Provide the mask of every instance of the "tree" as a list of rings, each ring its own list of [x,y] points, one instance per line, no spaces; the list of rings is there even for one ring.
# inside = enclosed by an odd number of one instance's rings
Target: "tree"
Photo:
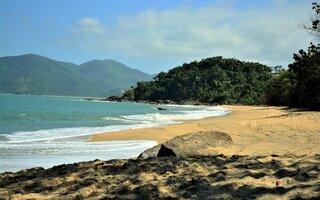
[[[315,14],[312,20],[311,19],[311,24],[304,25],[305,30],[306,29],[312,34],[316,36],[316,38],[320,39],[320,3],[314,3],[316,2],[312,3],[312,8],[315,12]]]
[[[260,101],[261,98],[264,94],[264,90],[271,76],[271,69],[267,66],[257,63],[245,62],[234,59],[226,59],[219,56],[201,60],[200,62],[196,61],[173,68],[166,73],[162,72],[157,75],[152,82],[139,82],[134,90],[134,100],[171,100],[177,102],[183,102],[188,101],[206,103],[230,103],[253,104],[265,103]]]
[[[131,89],[130,89],[126,91],[125,92],[123,95],[123,99],[130,100],[134,100],[134,91],[132,87]]]
[[[266,90],[266,96],[267,104],[276,106],[280,106],[291,105],[290,100],[293,90],[293,86],[290,80],[290,76],[289,71],[286,70],[279,67],[277,67],[277,71],[270,80],[270,81]]]
[[[291,80],[294,85],[294,90],[293,95],[291,99],[291,103],[295,106],[302,107],[308,107],[314,109],[320,109],[320,45],[316,46],[312,44],[308,49],[308,53],[303,50],[299,50],[299,54],[294,54],[294,58],[295,62],[289,65],[289,70],[291,74]]]
[[[311,42],[307,52],[300,50],[298,54],[294,54],[293,58],[295,62],[289,65],[289,71],[291,75],[291,81],[294,85],[294,89],[293,94],[291,98],[291,103],[295,106],[304,107],[308,107],[314,109],[320,109],[320,45],[319,43],[316,45]],[[312,8],[315,12],[315,16],[311,21],[311,25],[306,25],[305,28],[313,34],[318,39],[320,39],[320,3],[313,3]]]

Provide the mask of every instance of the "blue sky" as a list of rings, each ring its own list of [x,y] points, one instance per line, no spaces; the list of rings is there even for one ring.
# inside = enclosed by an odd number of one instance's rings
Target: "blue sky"
[[[94,59],[115,59],[129,66],[151,74],[161,72],[182,64],[212,56],[219,56],[237,58],[241,60],[259,62],[270,66],[281,65],[286,67],[292,60],[292,54],[301,49],[306,49],[309,43],[313,39],[300,25],[309,21],[312,14],[311,6],[312,0],[178,0],[163,0],[159,1],[149,0],[0,0],[0,56],[11,56],[32,53],[49,57],[53,59],[79,64]]]

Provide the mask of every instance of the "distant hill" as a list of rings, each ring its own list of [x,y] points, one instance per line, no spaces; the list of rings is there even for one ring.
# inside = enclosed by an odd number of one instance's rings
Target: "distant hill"
[[[107,91],[114,94],[120,94],[122,90],[127,89],[132,86],[136,86],[136,83],[142,80],[151,80],[152,76],[135,69],[132,69],[119,62],[113,60],[107,59],[109,60],[95,60],[87,62],[79,66],[78,70],[81,75],[88,81],[92,83],[100,89],[100,90]]]
[[[96,60],[85,63],[81,65],[53,60],[42,56],[30,54],[20,56],[0,57],[0,92],[5,93],[28,94],[51,95],[85,96],[107,96],[120,94],[122,90],[128,89],[136,84],[136,82],[144,80],[151,80],[152,76],[137,70],[128,67],[118,62],[111,60],[100,61]]]

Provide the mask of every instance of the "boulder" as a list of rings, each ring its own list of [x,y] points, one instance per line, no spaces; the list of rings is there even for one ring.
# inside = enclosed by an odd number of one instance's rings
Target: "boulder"
[[[212,147],[226,147],[233,144],[231,136],[225,133],[216,131],[210,131],[206,132],[198,132],[186,134],[184,135],[178,136],[170,140],[165,142],[145,151],[138,156],[141,158],[156,157],[156,156],[160,157],[169,156],[177,156],[181,157],[182,156],[199,155],[199,150],[206,149]]]
[[[139,158],[146,158],[153,157],[157,157],[159,151],[161,147],[161,145],[157,145],[151,148],[146,150],[139,155]]]

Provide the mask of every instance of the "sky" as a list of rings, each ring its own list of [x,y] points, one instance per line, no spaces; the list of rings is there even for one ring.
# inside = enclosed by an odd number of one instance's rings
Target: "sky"
[[[14,56],[32,53],[37,54],[61,61],[71,62],[79,64],[95,59],[113,59],[123,63],[128,66],[152,74],[158,73],[183,64],[209,57],[220,56],[261,63],[270,66],[280,65],[284,67],[293,62],[292,55],[302,49],[307,49],[308,44],[315,39],[306,30],[302,29],[302,24],[309,23],[313,13],[311,4],[315,0],[171,0],[30,0],[0,0],[0,56]]]

